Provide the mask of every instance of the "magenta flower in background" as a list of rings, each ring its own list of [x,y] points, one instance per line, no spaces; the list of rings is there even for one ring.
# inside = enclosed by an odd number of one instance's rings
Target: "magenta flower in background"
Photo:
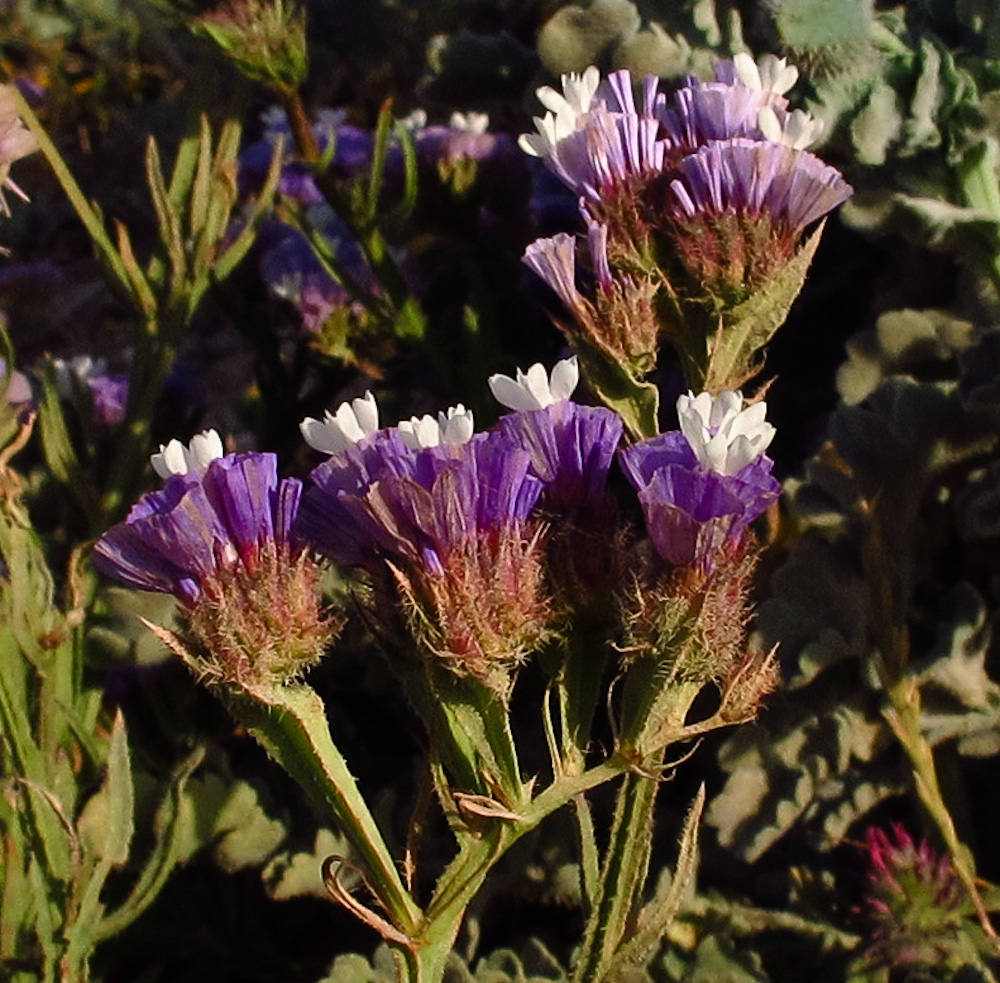
[[[743,410],[740,393],[724,392],[713,398],[708,394],[682,396],[677,404],[682,430],[664,433],[629,447],[618,455],[625,473],[637,491],[651,540],[659,555],[673,566],[694,568],[705,575],[711,573],[718,558],[741,541],[750,523],[764,513],[779,497],[782,486],[770,475],[773,463],[763,452],[773,436],[773,428],[762,419],[767,406],[761,401]]]

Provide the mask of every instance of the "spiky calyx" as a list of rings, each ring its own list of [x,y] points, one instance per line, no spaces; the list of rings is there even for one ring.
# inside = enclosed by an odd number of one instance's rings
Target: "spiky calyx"
[[[185,640],[193,654],[193,667],[209,682],[255,688],[292,682],[320,660],[343,626],[343,618],[325,609],[319,587],[320,570],[310,555],[270,541],[259,550],[253,562],[225,566],[203,584],[202,594],[188,615]]]
[[[744,647],[746,628],[750,615],[749,589],[758,556],[754,538],[748,533],[740,541],[724,549],[710,575],[706,575],[693,568],[678,568],[665,575],[655,573],[661,565],[650,561],[646,577],[636,577],[622,607],[626,662],[646,658],[667,660],[669,676],[677,681],[694,682],[724,681],[746,660]]]
[[[474,677],[506,700],[513,669],[542,645],[548,636],[554,606],[545,584],[542,532],[513,524],[468,539],[450,552],[442,573],[432,573],[423,568],[391,566],[409,632],[435,667],[440,666],[459,676]]]

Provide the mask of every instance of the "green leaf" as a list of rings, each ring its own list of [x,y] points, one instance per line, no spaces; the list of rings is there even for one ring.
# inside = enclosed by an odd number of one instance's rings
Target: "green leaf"
[[[698,858],[698,834],[701,817],[705,803],[705,785],[702,784],[688,811],[681,834],[677,861],[671,875],[638,915],[636,933],[617,953],[615,971],[627,964],[640,964],[649,959],[660,945],[688,895],[692,894]],[[608,980],[615,980],[615,972],[611,973]]]
[[[604,404],[619,413],[631,438],[637,440],[655,436],[659,431],[658,411],[659,403],[659,391],[655,384],[644,381],[629,367],[584,342],[574,334],[574,342],[587,384]]]
[[[188,839],[186,828],[195,822],[194,811],[185,794],[186,783],[204,756],[203,748],[198,748],[175,769],[167,789],[155,813],[153,824],[154,844],[128,897],[118,908],[105,914],[94,933],[95,942],[115,936],[142,914],[156,898],[176,864],[185,858],[184,846]]]
[[[850,127],[850,133],[859,163],[875,166],[886,163],[890,147],[900,136],[903,125],[902,112],[898,95],[892,87],[880,80],[876,84],[869,97],[867,104],[854,118]]]
[[[350,842],[341,834],[326,828],[317,831],[312,850],[303,852],[286,851],[273,857],[261,873],[268,895],[277,901],[309,895],[327,899],[329,895],[323,879],[322,868],[324,860],[333,854],[351,859]],[[342,879],[347,889],[352,890],[351,868],[345,866]]]
[[[718,326],[707,346],[711,353],[703,380],[687,380],[694,390],[716,392],[723,389],[738,389],[759,370],[759,353],[785,321],[791,307],[801,290],[822,234],[825,223],[821,223],[789,262],[773,280],[737,306],[721,313]]]
[[[134,794],[125,723],[120,710],[116,713],[109,745],[105,779],[100,789],[87,802],[78,821],[78,833],[90,857],[114,866],[120,866],[127,861],[133,832]]]

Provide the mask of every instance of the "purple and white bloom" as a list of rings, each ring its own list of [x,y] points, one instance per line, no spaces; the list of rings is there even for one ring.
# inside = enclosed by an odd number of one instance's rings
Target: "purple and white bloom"
[[[186,448],[178,439],[173,439],[166,445],[160,445],[159,453],[154,453],[150,458],[151,465],[159,477],[167,479],[175,475],[183,475],[204,470],[213,460],[224,457],[224,450],[220,436],[213,428],[194,435]]]
[[[251,453],[212,458],[202,469],[170,473],[163,488],[142,498],[123,521],[104,534],[94,548],[94,566],[101,572],[133,588],[173,594],[191,608],[206,592],[219,593],[218,578],[239,565],[248,570],[256,565],[261,550],[269,544],[288,547],[292,542],[291,530],[301,494],[301,483],[294,479],[279,480],[275,454]],[[170,444],[184,449],[177,441]]]
[[[255,690],[293,680],[322,657],[341,623],[325,610],[318,584],[320,571],[304,543],[292,534],[303,487],[297,479],[280,479],[275,454],[251,452],[212,459],[204,469],[170,476],[163,488],[140,499],[125,519],[102,536],[93,550],[94,568],[132,588],[173,594],[184,607],[184,630],[170,644],[200,678]]]
[[[577,357],[573,356],[556,363],[549,375],[541,363],[535,363],[526,372],[516,369],[516,379],[499,373],[489,377],[488,384],[496,400],[510,409],[520,412],[542,409],[570,398],[579,381],[579,367]]]
[[[473,414],[471,410],[466,410],[463,404],[459,404],[443,412],[439,412],[436,418],[428,414],[419,418],[415,416],[400,422],[397,426],[404,443],[413,450],[422,450],[440,446],[454,446],[466,443],[472,438],[474,430]]]
[[[697,396],[690,392],[678,398],[677,409],[681,430],[702,466],[726,476],[732,476],[740,471],[763,453],[771,443],[776,432],[774,427],[765,421],[766,403],[762,400],[744,407],[742,393],[738,391],[723,391],[714,397],[705,391]]]
[[[725,391],[714,398],[707,394],[682,396],[677,406],[684,430],[667,432],[629,447],[618,455],[626,475],[638,492],[651,540],[659,555],[673,566],[694,569],[704,575],[710,574],[721,557],[741,543],[749,525],[777,500],[782,486],[770,475],[774,463],[762,453],[773,435],[773,428],[762,419],[767,408],[762,401],[744,411],[740,394]]]
[[[367,570],[375,589],[376,609],[395,611],[385,621],[390,628],[401,616],[425,653],[458,675],[473,676],[498,693],[506,696],[510,669],[542,639],[548,614],[538,534],[529,528],[529,519],[543,485],[532,472],[530,455],[497,431],[478,434],[462,444],[442,444],[417,451],[406,446],[399,428],[392,428],[331,458],[312,472],[313,487],[304,496],[297,529],[316,549],[340,563]]]
[[[379,428],[378,407],[374,396],[369,390],[362,397],[341,403],[335,412],[325,411],[323,421],[308,416],[300,424],[300,430],[307,444],[314,449],[326,454],[336,454],[376,433]]]
[[[64,399],[72,399],[83,388],[89,393],[94,423],[102,430],[111,430],[124,421],[129,391],[129,380],[127,375],[109,372],[106,358],[95,358],[88,355],[76,355],[67,360],[56,358],[52,360],[57,392]]]
[[[6,187],[23,200],[28,201],[28,196],[9,177],[10,166],[17,160],[33,153],[38,149],[38,143],[34,136],[25,126],[19,115],[13,85],[0,85],[0,214],[9,215],[10,209],[2,191]]]
[[[643,109],[640,113],[633,102],[631,74],[624,70],[614,73],[601,85],[598,70],[591,65],[581,76],[563,75],[563,95],[548,87],[537,89],[538,99],[551,111],[543,118],[535,118],[537,134],[522,134],[518,144],[525,153],[542,158],[550,169],[569,187],[589,200],[599,203],[603,189],[654,173],[663,167],[666,143],[660,136],[660,122],[657,116],[662,101],[655,78],[650,77],[645,85]]]
[[[550,86],[543,86],[536,90],[536,95],[544,107],[549,110],[545,117],[533,119],[538,133],[520,135],[519,145],[524,152],[533,156],[547,158],[559,142],[577,129],[580,118],[590,110],[600,82],[600,74],[596,66],[590,66],[581,74],[574,73],[564,74],[561,79],[563,92],[559,93]]]

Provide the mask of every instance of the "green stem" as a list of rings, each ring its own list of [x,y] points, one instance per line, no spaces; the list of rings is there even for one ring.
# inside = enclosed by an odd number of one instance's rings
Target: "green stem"
[[[322,702],[313,690],[303,684],[272,688],[266,692],[227,691],[227,700],[234,713],[275,760],[314,798],[331,809],[363,865],[371,887],[397,927],[408,936],[415,937],[422,920],[420,909],[407,891],[379,829],[341,753],[333,741]]]
[[[11,86],[18,112],[37,141],[40,149],[56,176],[62,188],[88,233],[103,262],[113,274],[126,295],[130,295],[129,279],[119,254],[107,232],[99,215],[87,200],[62,157],[39,120],[16,86]]]
[[[443,976],[447,961],[468,905],[481,887],[491,869],[514,843],[541,823],[548,816],[587,791],[620,775],[627,765],[616,757],[581,774],[558,779],[531,802],[516,821],[498,821],[483,833],[465,838],[460,851],[440,877],[433,896],[426,910],[426,919],[416,940],[416,948],[407,955],[410,983],[437,983]]]
[[[598,885],[595,905],[589,919],[582,950],[574,970],[573,983],[599,983],[611,967],[628,925],[636,910],[636,903],[648,870],[654,806],[659,783],[656,779],[632,772],[626,775],[618,794],[610,841]]]
[[[919,689],[913,679],[904,679],[890,688],[887,694],[891,706],[884,711],[886,719],[909,758],[915,787],[918,797],[937,828],[947,849],[956,874],[967,891],[983,931],[996,943],[998,939],[976,882],[976,874],[970,852],[961,842],[939,785],[932,749],[922,731]]]

